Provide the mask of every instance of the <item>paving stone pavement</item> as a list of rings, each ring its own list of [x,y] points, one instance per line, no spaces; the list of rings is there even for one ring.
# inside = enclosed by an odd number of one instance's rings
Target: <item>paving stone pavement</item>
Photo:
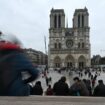
[[[105,105],[105,98],[103,97],[75,97],[65,96],[67,97],[63,96],[35,96],[19,97],[9,97],[5,96],[7,97],[0,97],[0,105]]]

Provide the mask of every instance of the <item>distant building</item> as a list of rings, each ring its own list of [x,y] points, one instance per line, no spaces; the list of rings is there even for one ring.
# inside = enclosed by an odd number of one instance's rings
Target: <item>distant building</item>
[[[48,66],[52,68],[70,67],[82,68],[86,67],[90,67],[91,65],[91,60],[90,41],[90,37],[89,32],[90,34],[89,19],[89,15],[88,10],[86,7],[83,9],[76,9],[73,16],[73,26],[72,28],[68,28],[68,22],[66,28],[65,26],[65,14],[63,9],[54,9],[52,8],[50,15],[50,21],[49,38],[49,43],[48,60]]]
[[[94,55],[91,60],[91,63],[92,67],[105,67],[105,57],[101,57],[100,55]]]
[[[30,59],[34,65],[47,65],[48,61],[48,56],[42,52],[41,51],[37,51],[31,48],[27,49],[24,49]]]
[[[91,60],[91,63],[92,67],[96,67],[100,64],[101,56],[99,55],[94,55]]]

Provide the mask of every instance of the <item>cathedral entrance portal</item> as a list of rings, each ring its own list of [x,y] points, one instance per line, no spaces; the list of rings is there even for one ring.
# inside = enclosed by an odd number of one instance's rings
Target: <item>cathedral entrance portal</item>
[[[79,62],[79,68],[84,68],[84,62]]]
[[[57,56],[56,58],[55,56],[54,63],[54,67],[56,68],[60,68],[61,66],[61,60],[59,56]]]
[[[74,58],[70,55],[68,55],[65,59],[65,65],[67,68],[71,68],[74,67]]]
[[[86,66],[86,60],[84,56],[80,56],[78,60],[78,67],[82,69],[83,68]]]
[[[72,62],[67,62],[67,67],[73,67],[73,66]]]

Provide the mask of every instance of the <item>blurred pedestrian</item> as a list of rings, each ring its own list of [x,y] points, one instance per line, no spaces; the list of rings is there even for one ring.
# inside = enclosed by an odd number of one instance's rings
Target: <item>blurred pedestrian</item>
[[[8,34],[6,39],[6,37],[7,36],[1,33],[0,38],[0,96],[25,96],[30,95],[30,85],[29,87],[28,83],[33,81],[38,77],[39,73],[39,72],[32,64],[24,52],[24,51],[21,47],[20,43],[16,38],[12,38],[12,40],[8,39],[9,38]],[[22,78],[22,72],[26,72],[30,75],[27,79],[23,81]]]

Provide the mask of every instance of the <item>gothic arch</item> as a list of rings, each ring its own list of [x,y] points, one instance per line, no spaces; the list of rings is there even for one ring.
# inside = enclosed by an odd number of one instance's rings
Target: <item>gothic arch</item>
[[[78,59],[78,66],[79,68],[83,68],[86,67],[86,59],[82,54]]]
[[[71,55],[67,55],[65,58],[65,66],[68,67],[74,67],[74,65],[75,61],[73,56]]]
[[[60,68],[61,66],[61,58],[58,56],[57,55],[54,59],[54,67],[56,68]]]

